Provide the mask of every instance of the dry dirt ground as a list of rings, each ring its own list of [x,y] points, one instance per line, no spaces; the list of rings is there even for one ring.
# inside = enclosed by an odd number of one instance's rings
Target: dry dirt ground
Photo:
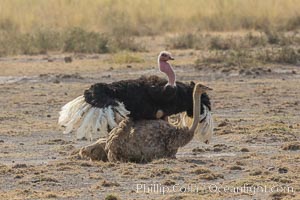
[[[87,141],[76,141],[74,134],[62,135],[62,129],[57,125],[58,113],[61,106],[78,96],[90,85],[97,82],[110,82],[118,80],[136,78],[142,75],[159,74],[156,68],[156,53],[145,53],[137,54],[146,62],[134,64],[114,64],[108,61],[111,55],[75,55],[73,63],[65,63],[62,55],[4,58],[0,59],[0,199],[116,199],[182,199],[300,199],[300,156],[299,152],[300,122],[300,67],[279,65],[269,66],[253,66],[248,73],[240,75],[237,68],[224,74],[224,70],[195,69],[192,64],[200,52],[186,51],[175,51],[174,56],[178,59],[173,62],[179,81],[201,81],[215,90],[210,93],[213,105],[215,124],[215,135],[211,144],[202,144],[196,138],[178,152],[177,159],[169,159],[157,160],[147,164],[94,162],[79,159],[74,152],[81,147],[91,143]]]

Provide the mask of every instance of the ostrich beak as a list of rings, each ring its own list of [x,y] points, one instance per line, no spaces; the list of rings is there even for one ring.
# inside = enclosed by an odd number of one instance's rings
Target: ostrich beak
[[[201,86],[203,90],[208,91],[214,90],[213,89],[204,85]]]
[[[174,57],[170,56],[169,57],[170,60],[175,60]]]
[[[204,89],[209,90],[214,90],[212,88],[205,86],[206,88]]]

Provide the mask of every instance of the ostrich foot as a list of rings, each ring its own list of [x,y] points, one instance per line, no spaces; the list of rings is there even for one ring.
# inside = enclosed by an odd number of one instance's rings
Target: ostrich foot
[[[164,113],[162,110],[158,110],[156,113],[156,117],[157,119],[161,119],[163,117]]]
[[[100,160],[105,162],[108,161],[107,156],[107,154],[105,150],[106,140],[101,138],[96,142],[92,144],[85,147],[82,147],[79,152],[80,157],[83,158],[89,158],[93,161],[97,160],[100,161]]]

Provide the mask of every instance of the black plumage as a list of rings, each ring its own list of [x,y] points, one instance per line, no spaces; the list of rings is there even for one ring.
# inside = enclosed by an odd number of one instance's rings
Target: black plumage
[[[188,116],[192,117],[193,103],[192,95],[195,84],[192,82],[188,84],[181,82],[176,82],[176,87],[166,86],[167,80],[154,76],[147,77],[143,76],[138,79],[132,80],[124,80],[108,84],[104,83],[99,83],[92,85],[89,89],[84,92],[85,101],[94,107],[103,108],[110,106],[117,106],[118,102],[122,102],[127,110],[130,111],[130,116],[133,120],[148,119],[156,119],[156,114],[158,110],[162,110],[165,116],[169,116],[175,114],[186,111]],[[203,105],[206,105],[210,111],[211,109],[210,99],[205,92],[201,97],[201,115],[204,111]]]

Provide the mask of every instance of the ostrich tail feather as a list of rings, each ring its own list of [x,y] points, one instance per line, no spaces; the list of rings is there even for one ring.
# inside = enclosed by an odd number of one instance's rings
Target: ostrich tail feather
[[[117,126],[117,123],[115,121],[114,112],[111,106],[109,106],[106,111],[106,116],[108,124],[110,129],[112,129]]]
[[[200,117],[200,122],[196,130],[196,135],[200,140],[201,141],[205,143],[210,143],[211,139],[212,139],[214,126],[213,117],[211,112],[208,108],[208,107],[204,105],[204,112]]]
[[[214,126],[213,117],[211,112],[208,107],[204,105],[204,113],[200,115],[200,118],[199,123],[195,131],[195,137],[201,141],[205,143],[210,143],[211,139],[212,139]],[[186,113],[181,113],[180,115],[180,119],[178,124],[175,125],[178,127],[189,127],[193,123],[193,119],[187,116]]]
[[[62,107],[60,113],[59,119],[58,121],[59,125],[64,126],[71,120],[78,110],[83,105],[81,104],[85,103],[84,98],[83,96],[80,96],[75,99],[71,101]]]
[[[92,107],[91,105],[85,102],[84,96],[79,96],[62,107],[59,118],[58,123],[61,126],[65,128],[64,134],[70,133],[75,130],[77,139],[83,139],[83,138],[92,140],[99,137],[107,137],[110,130],[117,126],[119,122],[126,118],[130,113],[125,107],[123,103],[118,103],[118,106],[111,106],[103,108]]]

